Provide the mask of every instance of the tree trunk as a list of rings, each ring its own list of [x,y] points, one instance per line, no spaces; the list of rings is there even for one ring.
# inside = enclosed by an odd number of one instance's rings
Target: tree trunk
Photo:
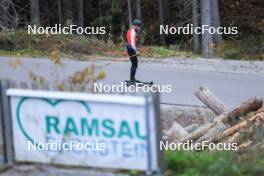
[[[159,24],[162,25],[164,24],[164,4],[163,0],[159,0]],[[165,36],[164,33],[160,34],[160,42],[163,46],[164,45],[166,44],[165,37]]]
[[[65,8],[63,16],[65,16],[66,24],[67,25],[71,25],[73,22],[73,13],[72,8],[73,10],[73,5],[72,0],[65,0],[61,1],[64,3],[62,5],[66,6],[63,8]]]
[[[249,100],[243,103],[237,107],[232,110],[232,111],[222,114],[218,116],[213,120],[218,121],[222,121],[223,123],[227,123],[231,121],[235,118],[241,116],[242,116],[252,111],[255,111],[262,107],[263,103],[263,99],[259,97],[254,98],[250,99]]]
[[[127,0],[128,10],[128,15],[129,25],[132,26],[132,19],[131,6],[131,0]]]
[[[40,17],[39,4],[39,0],[30,0],[30,10],[31,24],[34,25],[40,25]]]
[[[141,20],[141,0],[136,0],[136,18],[140,20]],[[142,39],[141,41],[142,37],[142,33],[140,29],[137,34],[137,37],[138,41],[137,39],[138,46],[141,46],[142,44]]]
[[[220,27],[220,22],[219,9],[218,2],[219,4],[218,0],[211,0],[211,26],[215,27],[216,28]],[[217,34],[217,33],[213,35],[213,39],[214,43],[216,43],[218,45],[222,43],[222,36],[221,34]]]
[[[141,21],[141,0],[136,0],[136,15],[137,19],[140,19]]]
[[[169,2],[168,1],[170,0],[163,0],[163,11],[164,17],[167,17],[169,14]]]
[[[61,0],[58,0],[58,12],[59,24],[62,24],[62,17],[61,4]]]
[[[203,34],[202,35],[202,53],[203,57],[207,58],[211,58],[213,56],[212,43],[212,35],[207,31],[209,30],[205,30]],[[210,0],[201,0],[201,25],[205,25],[209,27],[211,23],[210,6]]]
[[[8,13],[9,9],[10,6],[12,2],[8,1],[3,1],[2,3],[1,1],[0,8],[0,29],[5,30],[9,28],[9,24],[8,23],[13,19],[11,18],[10,18]]]
[[[196,97],[199,99],[212,110],[218,115],[219,115],[227,111],[227,107],[210,91],[206,86],[201,86],[198,88],[200,89],[195,92]]]
[[[102,0],[98,0],[98,8],[99,18],[99,22],[100,26],[103,26],[103,21],[102,8]]]
[[[49,2],[48,4],[48,1],[44,1],[46,2],[40,2],[41,5],[40,5],[43,10],[42,11],[42,16],[45,16],[45,21],[43,21],[44,25],[50,25],[50,19],[53,17],[51,13],[50,12],[50,8],[51,10],[52,6]]]
[[[198,13],[199,9],[198,0],[192,0],[192,18],[193,26],[194,28],[199,26],[199,11]],[[193,50],[194,52],[198,52],[200,48],[200,41],[199,34],[193,33]]]
[[[84,20],[83,5],[83,0],[78,0],[78,26],[83,27],[84,25]]]

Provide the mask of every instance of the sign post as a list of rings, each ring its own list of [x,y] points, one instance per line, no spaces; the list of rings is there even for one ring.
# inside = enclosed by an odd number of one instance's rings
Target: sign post
[[[158,145],[160,130],[157,123],[158,115],[154,100],[157,100],[150,95],[140,96],[114,95],[61,92],[53,92],[32,90],[10,89],[6,92],[11,101],[11,112],[13,124],[13,135],[15,160],[19,162],[34,162],[54,164],[72,165],[109,168],[124,169],[129,169],[147,171],[152,173],[160,171],[160,152],[158,152]]]
[[[12,129],[12,122],[11,115],[10,111],[9,98],[6,94],[6,92],[10,85],[10,82],[6,80],[4,81],[0,81],[0,112],[1,124],[0,122],[1,128],[1,152],[1,164],[6,163],[10,165],[13,164],[14,157],[13,154],[13,145],[12,134],[13,136]],[[2,157],[3,155],[4,157],[3,159]]]

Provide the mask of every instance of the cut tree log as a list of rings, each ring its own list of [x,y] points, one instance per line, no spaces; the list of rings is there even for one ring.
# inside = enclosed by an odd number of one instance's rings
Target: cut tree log
[[[227,107],[210,91],[206,86],[200,86],[196,92],[195,93],[196,97],[200,100],[208,107],[212,110],[218,115],[219,115],[227,111]]]
[[[221,133],[228,127],[230,127],[226,125],[221,122],[217,122],[215,126],[214,126],[210,129],[202,136],[195,142],[199,142],[206,141],[209,139]]]
[[[165,134],[165,135],[169,141],[177,142],[182,139],[186,137],[188,134],[188,132],[180,125],[176,122],[173,123],[173,124]]]
[[[193,132],[197,129],[199,128],[197,127],[201,126],[197,123],[194,123],[184,128],[188,133],[192,133]]]
[[[238,146],[238,150],[244,150],[248,148],[253,142],[252,141],[248,141]]]
[[[264,149],[264,142],[261,142],[256,144],[251,148],[256,149]]]
[[[236,132],[236,133],[226,139],[223,143],[230,144],[234,143],[238,143],[240,138],[240,132]]]
[[[215,136],[208,140],[210,142],[214,143],[219,141],[231,135],[239,130],[248,126],[252,123],[262,121],[264,121],[264,112],[260,112],[262,113],[259,113],[252,117],[243,121],[238,124],[227,129],[222,133]]]
[[[264,107],[262,105],[262,107],[258,109],[257,113],[264,112]]]
[[[196,130],[192,133],[188,135],[187,136],[187,137],[180,141],[183,143],[189,141],[193,141],[204,135],[206,132],[214,126],[217,124],[215,123],[209,123],[207,124],[206,124]]]
[[[233,111],[227,112],[226,112],[218,116],[213,120],[218,121],[222,121],[223,123],[227,123],[231,121],[233,119],[237,117],[242,116],[252,111],[255,111],[262,107],[263,103],[263,99],[259,97],[255,97],[255,98],[250,99],[232,110]]]

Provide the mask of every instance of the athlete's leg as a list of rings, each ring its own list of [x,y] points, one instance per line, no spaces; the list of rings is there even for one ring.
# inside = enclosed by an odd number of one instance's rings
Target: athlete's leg
[[[138,64],[136,53],[132,47],[128,45],[127,48],[127,52],[130,58],[131,63],[130,76],[130,81],[135,81],[135,77],[136,71]]]
[[[129,58],[131,59],[130,60],[132,64],[131,66],[130,75],[130,79],[131,81],[135,81],[136,69],[137,71],[138,63],[137,56],[133,56]]]

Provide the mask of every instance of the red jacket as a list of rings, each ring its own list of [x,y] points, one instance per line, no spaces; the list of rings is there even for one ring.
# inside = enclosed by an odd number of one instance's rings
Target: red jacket
[[[137,50],[136,45],[136,33],[135,28],[130,28],[127,33],[127,43],[136,51]]]

